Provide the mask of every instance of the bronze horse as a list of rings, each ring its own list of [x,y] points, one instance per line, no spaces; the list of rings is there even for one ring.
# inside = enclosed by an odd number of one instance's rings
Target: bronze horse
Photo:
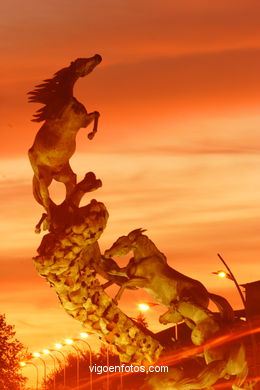
[[[114,256],[122,256],[126,255],[132,250],[133,256],[126,267],[122,268],[118,272],[114,269],[110,271],[110,275],[115,275],[128,277],[127,281],[123,284],[113,300],[117,303],[126,288],[133,287],[143,288],[152,295],[157,302],[169,308],[168,312],[161,315],[160,320],[163,323],[173,322],[176,323],[185,319],[188,325],[193,328],[199,322],[208,317],[208,309],[210,299],[216,304],[222,315],[227,320],[232,321],[234,314],[232,309],[228,302],[222,297],[215,294],[209,293],[202,283],[187,276],[175,270],[168,265],[166,257],[147,236],[142,233],[146,230],[140,229],[135,229],[125,236],[119,237],[109,250],[105,250],[104,257],[108,259]],[[194,338],[200,339],[200,331],[197,335],[195,330]],[[202,342],[197,341],[198,345]]]
[[[34,172],[33,183],[33,194],[38,203],[43,205],[49,218],[49,209],[51,202],[48,189],[53,179],[60,182],[64,183],[66,187],[66,199],[69,198],[76,184],[76,175],[70,167],[69,160],[75,151],[76,145],[76,135],[80,128],[87,127],[90,123],[94,121],[94,126],[92,132],[88,134],[88,138],[92,139],[97,131],[99,112],[95,111],[88,114],[84,106],[73,95],[73,87],[78,78],[86,76],[100,63],[102,59],[100,55],[97,54],[89,58],[79,58],[74,61],[67,67],[56,72],[53,78],[45,80],[43,84],[38,85],[35,90],[29,92],[29,102],[35,102],[44,104],[45,105],[36,112],[34,121],[38,122],[45,121],[36,135],[33,145],[28,152],[30,161]]]
[[[107,272],[114,276],[124,276],[129,278],[123,284],[113,300],[117,303],[126,288],[135,287],[144,288],[159,303],[169,308],[167,312],[161,315],[159,321],[164,324],[171,323],[177,323],[184,320],[191,329],[191,340],[196,346],[205,345],[203,352],[206,365],[196,378],[181,378],[177,381],[170,377],[165,376],[164,388],[175,390],[187,390],[208,388],[215,384],[217,380],[226,376],[237,376],[232,390],[242,389],[242,385],[246,379],[248,370],[243,343],[238,342],[230,347],[219,346],[215,348],[207,346],[206,343],[214,337],[219,336],[223,328],[232,329],[235,320],[232,308],[225,298],[208,292],[202,283],[176,271],[168,265],[165,256],[145,234],[143,229],[132,230],[128,235],[119,237],[109,250],[105,250],[104,257],[108,260],[114,256],[123,256],[132,251],[133,255],[127,266],[118,270],[114,266]],[[221,312],[219,317],[208,309],[209,300],[213,301]],[[162,383],[155,383],[148,388],[162,389]]]

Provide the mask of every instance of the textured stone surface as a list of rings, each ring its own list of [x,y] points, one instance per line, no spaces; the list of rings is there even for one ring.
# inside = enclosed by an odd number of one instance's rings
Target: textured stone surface
[[[93,265],[100,260],[100,251],[97,241],[105,228],[108,216],[107,210],[103,204],[92,200],[90,204],[81,209],[81,223],[67,227],[65,231],[60,233],[50,233],[44,236],[37,255],[34,259],[34,263],[37,270],[50,284],[55,290],[63,307],[68,314],[83,324],[88,330],[96,332],[106,343],[113,345],[122,362],[137,364],[151,364],[157,360],[162,350],[162,346],[150,334],[146,334],[114,304],[112,300],[104,291],[97,278]]]

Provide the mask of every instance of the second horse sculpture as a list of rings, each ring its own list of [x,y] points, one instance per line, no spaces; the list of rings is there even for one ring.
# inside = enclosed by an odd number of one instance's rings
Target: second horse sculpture
[[[111,275],[119,275],[128,277],[128,281],[123,284],[113,300],[117,303],[126,288],[133,287],[138,287],[143,288],[152,295],[157,302],[169,308],[168,312],[164,313],[160,318],[161,323],[173,322],[177,323],[184,319],[191,328],[197,322],[207,317],[209,301],[212,300],[217,306],[224,317],[229,320],[233,320],[233,310],[226,300],[218,295],[209,293],[202,283],[187,276],[175,270],[168,265],[165,256],[146,235],[142,234],[145,230],[141,229],[137,229],[130,232],[128,235],[119,237],[110,249],[106,250],[104,254],[105,258],[111,258],[114,256],[122,256],[127,254],[132,250],[133,256],[126,267],[119,270],[121,271],[112,270]],[[200,345],[201,341],[197,339],[196,331],[194,333],[194,343]],[[182,306],[185,301],[185,307]]]
[[[125,289],[131,287],[138,287],[143,288],[154,297],[157,302],[169,308],[169,310],[158,318],[162,324],[177,323],[184,320],[191,329],[191,339],[194,345],[203,346],[203,353],[205,361],[205,365],[196,378],[186,377],[184,373],[181,380],[175,380],[166,374],[164,384],[155,385],[153,389],[167,388],[173,390],[187,390],[208,388],[216,383],[218,379],[228,376],[236,376],[233,390],[242,389],[242,385],[246,379],[248,370],[244,345],[239,341],[231,347],[221,346],[213,347],[206,343],[221,335],[221,330],[230,331],[233,327],[235,319],[233,309],[225,298],[208,292],[202,283],[176,271],[168,265],[164,255],[147,236],[143,234],[143,229],[132,230],[128,235],[119,237],[109,250],[105,251],[104,256],[108,261],[114,256],[123,256],[132,251],[133,255],[127,266],[119,270],[114,267],[113,262],[109,273],[113,276],[124,276],[129,278],[123,284],[113,300],[117,303]],[[220,315],[215,314],[208,309],[209,300],[213,301],[220,311]]]
[[[76,145],[76,135],[80,128],[86,127],[94,120],[93,131],[87,135],[89,139],[93,138],[97,130],[99,114],[97,111],[88,114],[84,106],[73,95],[73,87],[78,78],[86,76],[100,63],[102,59],[100,55],[97,54],[89,58],[80,58],[71,63],[69,66],[55,73],[54,78],[45,80],[43,84],[38,85],[35,90],[29,92],[29,102],[37,102],[45,105],[36,112],[34,121],[40,122],[45,121],[36,136],[33,145],[28,152],[30,161],[34,172],[33,183],[33,194],[38,203],[43,205],[49,218],[50,197],[48,188],[53,179],[60,182],[64,183],[66,187],[66,199],[70,196],[76,184],[76,175],[70,167],[69,160],[75,151]]]

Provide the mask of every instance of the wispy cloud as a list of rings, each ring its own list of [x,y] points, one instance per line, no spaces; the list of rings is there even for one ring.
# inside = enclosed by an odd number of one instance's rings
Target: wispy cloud
[[[107,248],[118,236],[138,227],[147,228],[147,234],[166,255],[171,266],[192,277],[200,279],[208,288],[228,296],[231,302],[239,307],[239,299],[227,280],[221,282],[210,273],[220,266],[215,253],[220,252],[228,260],[240,283],[255,280],[259,266],[259,208],[260,124],[259,108],[260,92],[260,32],[259,25],[260,3],[237,0],[211,2],[186,0],[180,2],[149,0],[97,0],[93,2],[78,0],[76,6],[69,1],[47,1],[42,2],[11,0],[0,3],[1,13],[4,21],[1,26],[1,48],[5,55],[1,63],[0,98],[2,111],[0,117],[1,143],[0,173],[1,253],[0,265],[1,311],[7,313],[9,322],[16,324],[17,336],[32,348],[43,348],[81,329],[80,324],[70,318],[59,305],[55,292],[36,273],[31,260],[43,236],[34,235],[34,227],[43,210],[33,199],[31,188],[32,171],[26,155],[40,126],[29,122],[36,107],[27,103],[26,92],[75,58],[91,56],[97,52],[103,56],[103,62],[88,78],[80,80],[75,89],[75,96],[86,105],[88,111],[99,110],[101,114],[98,133],[93,141],[89,142],[86,137],[87,129],[82,129],[77,136],[77,152],[70,161],[80,180],[87,171],[93,171],[103,182],[103,188],[84,197],[85,203],[94,198],[105,203],[110,215],[107,227],[100,240],[101,250]],[[137,315],[134,303],[144,291],[128,291],[122,300],[120,306],[132,316]],[[64,199],[64,186],[53,185],[50,193],[56,201]],[[149,319],[155,330],[159,326],[154,312]],[[114,294],[116,289],[114,285],[109,291]]]

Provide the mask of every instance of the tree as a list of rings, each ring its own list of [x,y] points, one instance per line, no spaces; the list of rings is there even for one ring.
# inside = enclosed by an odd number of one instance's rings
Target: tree
[[[7,325],[6,322],[5,315],[0,315],[0,390],[17,390],[22,388],[26,379],[21,375],[19,362],[26,356],[26,352],[25,348],[22,343],[17,340],[14,336],[15,336],[14,325]]]
[[[146,319],[143,313],[141,312],[140,312],[137,317],[136,320],[136,322],[140,325],[145,328],[148,328],[148,324]]]

